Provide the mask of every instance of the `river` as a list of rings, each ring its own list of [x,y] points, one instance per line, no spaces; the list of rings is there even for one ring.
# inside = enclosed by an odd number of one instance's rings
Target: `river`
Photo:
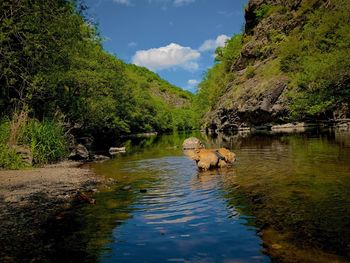
[[[79,210],[80,226],[68,236],[63,251],[73,258],[78,256],[84,261],[115,262],[275,262],[349,262],[350,256],[350,133],[314,130],[309,132],[288,134],[254,133],[244,133],[227,136],[219,135],[213,138],[199,133],[166,135],[156,137],[135,139],[124,142],[128,152],[106,162],[93,164],[91,168],[98,174],[117,180],[117,186],[102,191],[96,195],[97,204],[93,206],[84,206]],[[236,153],[238,159],[232,167],[208,172],[198,172],[195,163],[183,155],[181,147],[183,140],[190,136],[199,137],[207,147],[227,147]]]

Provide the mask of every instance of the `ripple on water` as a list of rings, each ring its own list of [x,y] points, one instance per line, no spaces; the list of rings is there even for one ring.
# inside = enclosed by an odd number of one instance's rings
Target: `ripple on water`
[[[253,262],[269,262],[268,258],[261,255],[261,243],[255,232],[255,228],[248,228],[235,207],[228,205],[223,197],[222,184],[222,176],[216,172],[209,174],[198,174],[194,162],[184,157],[167,157],[156,159],[151,159],[126,163],[122,169],[127,170],[130,176],[135,176],[146,171],[158,179],[150,185],[147,192],[139,197],[131,207],[132,217],[113,230],[113,242],[108,245],[109,251],[100,258],[102,262],[194,262],[219,262],[229,258],[236,259],[251,258]]]

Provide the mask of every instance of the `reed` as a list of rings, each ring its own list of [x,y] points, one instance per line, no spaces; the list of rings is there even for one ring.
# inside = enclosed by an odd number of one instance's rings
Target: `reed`
[[[8,142],[9,146],[11,146],[16,145],[23,134],[25,128],[28,120],[28,108],[24,108],[20,111],[15,111],[10,122],[10,132]]]
[[[27,166],[22,160],[20,156],[16,154],[15,150],[9,146],[10,130],[10,121],[8,120],[0,120],[0,168],[13,170],[14,169],[18,169],[23,168]],[[13,139],[15,137],[12,137],[12,141]]]
[[[45,120],[41,122],[37,120],[28,117],[28,111],[21,111],[13,114],[12,119],[11,120],[5,119],[0,121],[0,168],[7,169],[19,169],[27,166],[16,152],[14,146],[20,145],[30,149],[32,153],[34,164],[39,165],[56,162],[66,158],[68,155],[68,145],[62,122],[58,117],[56,120]]]
[[[40,164],[45,164],[49,163],[56,162],[65,158],[68,154],[68,146],[63,127],[59,122],[45,120],[40,122],[32,118],[28,123],[24,132],[24,136],[23,137],[24,143],[28,145],[31,150],[33,154],[33,158],[35,163]]]

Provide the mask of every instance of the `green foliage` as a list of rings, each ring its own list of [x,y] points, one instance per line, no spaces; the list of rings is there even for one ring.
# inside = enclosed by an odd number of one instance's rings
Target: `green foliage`
[[[45,164],[55,162],[63,159],[68,156],[68,146],[62,125],[58,122],[45,120],[41,122],[34,119],[30,119],[23,124],[23,132],[20,133],[17,141],[17,145],[25,146],[30,149],[33,155],[33,161],[37,164]],[[9,120],[2,120],[0,123],[0,168],[11,169],[17,169],[29,166],[24,163],[19,155],[17,155],[13,147],[10,143],[11,125]]]
[[[345,104],[349,105],[350,97],[350,61],[349,57],[350,51],[350,2],[345,0],[320,1],[316,0],[304,0],[298,8],[291,13],[286,6],[278,5],[261,4],[255,12],[258,22],[270,16],[273,19],[277,19],[276,24],[291,19],[300,24],[291,31],[281,30],[278,26],[270,28],[266,35],[268,42],[257,50],[256,57],[263,62],[254,67],[251,65],[246,67],[244,77],[248,79],[257,75],[262,83],[277,77],[285,78],[287,74],[289,78],[288,97],[291,120],[300,120],[310,117],[326,116],[338,107]],[[196,104],[197,110],[201,116],[214,107],[225,93],[228,87],[235,77],[231,67],[236,61],[242,50],[242,42],[247,43],[255,40],[257,36],[246,35],[242,36],[238,35],[232,38],[225,47],[216,50],[216,58],[217,64],[207,72],[199,88]],[[242,86],[239,82],[234,90],[239,93]]]
[[[279,12],[283,13],[284,14],[286,13],[287,9],[285,6],[279,5],[262,4],[259,8],[254,11],[255,15],[258,20],[262,20],[264,18],[269,16],[274,13]]]
[[[10,125],[9,121],[5,120],[1,120],[3,121],[0,121],[0,168],[9,169],[18,169],[23,168],[26,166],[23,162],[21,158],[17,155],[15,151],[9,147],[8,142],[10,135]]]
[[[237,34],[227,41],[225,47],[220,47],[216,49],[215,54],[216,55],[215,59],[217,62],[221,62],[225,64],[225,69],[226,71],[230,71],[232,66],[240,54],[242,48],[243,38],[241,34]]]
[[[239,57],[242,47],[242,35],[238,34],[233,36],[230,40],[228,40],[225,46],[217,48],[215,52],[216,56],[215,60],[217,63],[210,69],[206,73],[202,81],[199,85],[194,107],[197,115],[197,118],[201,118],[204,114],[214,107],[220,97],[225,91],[228,84],[233,81],[235,77],[233,72],[231,72],[231,67]]]
[[[254,66],[250,66],[252,65],[249,66],[246,68],[245,75],[247,79],[251,78],[255,76],[255,70]]]
[[[265,17],[270,13],[271,5],[266,4],[262,4],[259,9],[256,9],[255,12],[256,17],[260,20],[261,19]]]
[[[40,164],[45,164],[58,161],[63,159],[68,156],[68,146],[67,141],[64,135],[64,131],[62,126],[58,123],[53,121],[45,120],[41,122],[36,120],[32,119],[27,124],[23,137],[21,141],[23,144],[28,145],[33,155],[33,159],[35,163]]]
[[[198,126],[192,106],[192,102],[194,95],[190,93],[172,85],[166,81],[162,79],[155,73],[143,67],[139,67],[134,65],[126,65],[126,73],[128,78],[132,80],[132,89],[134,94],[135,102],[133,110],[133,117],[131,123],[131,129],[141,132],[157,131],[162,132],[168,132],[176,130],[190,130],[194,129]]]
[[[303,27],[297,29],[291,33],[281,45],[279,52],[281,59],[280,69],[290,75],[294,89],[290,94],[292,115],[297,118],[303,118],[306,116],[320,114],[328,110],[331,110],[344,102],[348,102],[350,98],[350,91],[349,87],[350,77],[350,61],[349,57],[350,49],[350,5],[349,1],[339,0],[335,0],[332,7],[323,6],[315,10],[308,9],[304,6],[304,15],[307,14],[307,21]],[[312,1],[311,6],[315,5]]]
[[[146,69],[132,65],[127,65],[120,60],[104,51],[96,28],[91,23],[86,22],[76,6],[77,1],[61,1],[53,0],[41,1],[21,0],[17,1],[5,0],[0,2],[0,10],[4,11],[0,18],[0,87],[0,110],[2,117],[11,115],[16,107],[21,108],[27,104],[31,110],[31,116],[40,120],[52,119],[57,111],[64,114],[68,122],[82,124],[83,132],[95,135],[112,132],[116,134],[133,133],[148,131],[167,131],[177,127],[177,129],[186,129],[187,125],[178,125],[174,123],[174,115],[180,107],[187,111],[190,107],[193,95],[178,88],[161,79],[158,75]],[[44,157],[43,161],[56,158],[54,153],[52,157]],[[32,132],[40,128],[36,126]],[[181,113],[177,118],[185,115]]]
[[[208,111],[213,108],[216,103],[224,91],[227,83],[226,76],[223,63],[217,63],[212,68],[207,71],[202,81],[199,85],[195,105],[196,103],[196,110],[200,115],[200,117]]]
[[[4,144],[0,143],[0,168],[14,170],[24,168],[28,166],[28,165],[23,162],[20,156],[16,154],[17,153],[6,144]]]

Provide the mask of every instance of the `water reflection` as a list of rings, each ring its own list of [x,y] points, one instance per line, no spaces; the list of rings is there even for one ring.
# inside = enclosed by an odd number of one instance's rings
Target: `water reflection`
[[[132,162],[132,170],[127,168],[130,177],[137,176],[139,172],[148,173],[150,177],[157,178],[153,183],[148,185],[147,193],[142,195],[132,206],[132,218],[126,220],[123,226],[116,227],[113,231],[113,242],[107,245],[109,250],[101,256],[100,261],[105,262],[163,262],[167,261],[208,262],[220,262],[238,260],[256,262],[269,262],[269,258],[261,254],[261,243],[254,227],[246,227],[247,219],[239,214],[233,207],[227,209],[228,205],[223,196],[223,179],[228,176],[234,177],[234,171],[225,169],[223,173],[217,172],[198,173],[195,164],[184,156],[167,156],[136,161],[133,155],[123,163],[128,168],[128,163]],[[137,185],[137,178],[133,185]]]
[[[128,142],[131,152],[114,161],[96,165],[95,168],[98,173],[115,177],[122,185],[131,184],[134,196],[138,196],[131,206],[132,212],[132,218],[126,220],[122,226],[117,226],[113,231],[113,241],[104,247],[105,251],[99,260],[107,262],[157,262],[183,260],[207,262],[220,261],[232,259],[250,259],[257,262],[266,262],[270,260],[261,254],[261,244],[254,228],[245,227],[246,220],[233,208],[229,209],[221,191],[222,180],[223,176],[218,172],[198,173],[194,162],[183,156],[181,149],[182,142],[189,135],[178,135],[174,136],[164,136],[153,141],[153,144],[140,149]],[[147,193],[141,194],[138,189],[147,187]],[[117,191],[115,198],[119,195],[125,194]]]
[[[350,255],[350,134],[331,131],[322,131],[317,130],[308,133],[292,134],[235,134],[230,136],[218,135],[215,139],[199,134],[166,136],[126,142],[128,152],[108,162],[94,165],[93,169],[99,174],[115,178],[118,182],[116,189],[108,189],[98,194],[96,206],[83,207],[80,211],[80,215],[84,222],[74,235],[77,248],[83,240],[87,261],[120,262],[269,262],[271,257],[276,262],[349,262]],[[181,150],[181,145],[184,139],[190,136],[200,137],[208,147],[227,147],[237,154],[238,160],[233,167],[198,173],[195,163],[184,156]],[[266,251],[270,257],[261,252]]]

